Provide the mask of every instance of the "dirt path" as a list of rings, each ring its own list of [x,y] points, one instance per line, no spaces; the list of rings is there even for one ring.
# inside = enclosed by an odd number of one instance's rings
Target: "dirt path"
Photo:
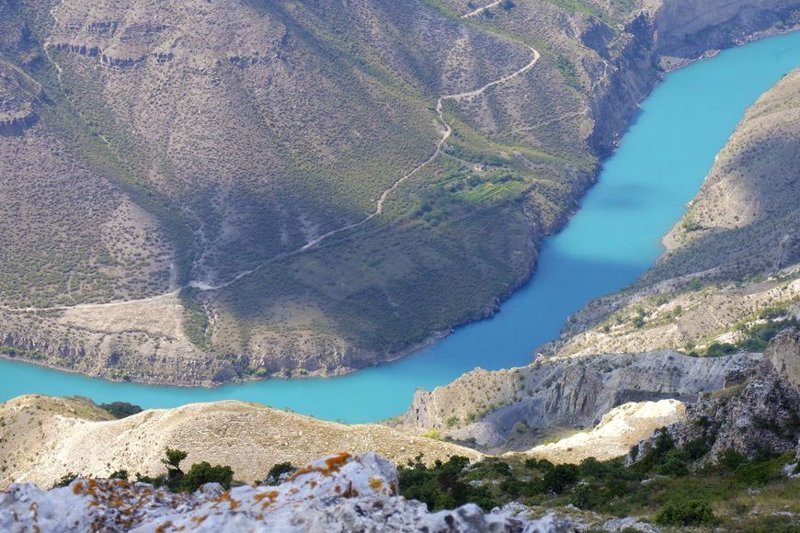
[[[466,14],[461,17],[463,19],[474,17],[493,7],[498,5],[505,0],[496,0],[496,1],[470,12]]]
[[[456,101],[480,96],[491,88],[509,81],[523,74],[535,66],[541,56],[539,52],[528,45],[531,55],[531,60],[525,65],[512,73],[486,84],[479,88],[464,92],[440,96],[437,101],[436,106],[437,117],[443,128],[442,136],[438,142],[434,151],[431,156],[409,172],[397,180],[388,188],[384,190],[377,201],[375,210],[361,220],[332,230],[307,243],[294,251],[281,254],[263,263],[254,269],[242,272],[229,281],[219,285],[211,285],[206,282],[196,281],[189,282],[188,286],[204,291],[217,290],[227,287],[243,278],[253,274],[275,261],[310,250],[332,236],[360,227],[383,213],[385,203],[390,195],[402,184],[433,162],[442,152],[443,146],[452,133],[452,127],[445,119],[443,107],[445,101]]]

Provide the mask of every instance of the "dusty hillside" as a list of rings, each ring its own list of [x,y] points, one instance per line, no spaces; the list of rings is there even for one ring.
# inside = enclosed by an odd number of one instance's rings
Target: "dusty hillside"
[[[661,400],[657,402],[632,402],[616,407],[604,415],[600,423],[589,431],[582,431],[554,442],[538,445],[525,452],[529,455],[556,463],[578,464],[582,461],[591,457],[601,461],[608,460],[628,454],[632,446],[649,437],[660,428],[683,421],[686,411],[685,404],[676,400]]]
[[[688,30],[676,10],[655,2],[552,2],[536,0],[498,4],[477,13],[464,2],[209,2],[0,1],[0,156],[5,204],[0,213],[0,246],[16,252],[0,257],[0,340],[5,354],[110,378],[189,384],[286,374],[336,374],[399,355],[431,335],[494,311],[496,302],[530,276],[539,238],[560,226],[594,176],[599,156],[608,151],[640,100],[658,79],[657,59],[667,52],[685,60],[760,32],[776,31],[792,24],[791,1],[737,2],[747,17],[734,17],[728,7],[698,18]]]
[[[161,459],[167,446],[188,451],[187,464],[204,461],[231,466],[239,480],[250,482],[263,480],[272,465],[286,461],[303,466],[318,457],[337,452],[363,453],[374,450],[396,463],[403,463],[421,453],[430,461],[455,455],[479,458],[479,453],[452,444],[408,434],[379,425],[347,426],[240,402],[228,402],[188,405],[177,409],[148,411],[120,420],[111,420],[109,414],[85,400],[24,396],[0,405],[0,486],[5,487],[14,482],[32,482],[48,488],[66,473],[103,477],[119,469],[144,475],[162,474]]]

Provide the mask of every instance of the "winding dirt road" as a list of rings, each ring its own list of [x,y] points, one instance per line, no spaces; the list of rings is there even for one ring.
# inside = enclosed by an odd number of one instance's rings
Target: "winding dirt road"
[[[230,286],[242,279],[256,273],[272,263],[313,249],[326,240],[338,234],[358,228],[383,213],[385,203],[390,195],[405,182],[433,162],[442,152],[445,143],[452,134],[452,126],[445,120],[444,105],[445,101],[457,101],[481,96],[488,90],[522,75],[534,67],[541,57],[539,52],[532,47],[526,45],[531,53],[531,60],[522,67],[511,73],[475,89],[459,93],[443,95],[438,98],[435,108],[437,117],[443,128],[441,136],[432,155],[409,172],[398,179],[379,196],[374,211],[359,221],[337,228],[317,237],[297,249],[279,254],[263,262],[253,269],[242,271],[226,282],[216,285],[200,280],[193,280],[180,288],[191,288],[203,291],[217,291]],[[23,312],[55,311],[79,308],[84,309],[100,309],[107,306],[142,303],[178,293],[180,289],[158,296],[142,299],[111,302],[100,304],[80,304],[73,306],[64,306],[44,308],[13,308],[0,305],[0,309],[8,311]],[[498,0],[462,16],[462,19],[471,18],[501,3],[504,0]]]
[[[463,19],[474,17],[498,5],[505,0],[497,0],[482,7],[476,9],[462,16]]]

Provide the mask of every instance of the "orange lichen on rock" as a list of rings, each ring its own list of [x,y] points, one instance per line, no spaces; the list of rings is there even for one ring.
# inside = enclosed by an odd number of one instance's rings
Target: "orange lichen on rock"
[[[255,503],[263,502],[261,508],[265,509],[275,502],[275,501],[279,495],[278,491],[272,490],[272,491],[256,494],[253,499]],[[262,501],[266,499],[267,501]]]
[[[312,465],[299,470],[289,478],[289,481],[295,480],[299,477],[307,474],[316,472],[325,476],[329,476],[334,473],[339,471],[352,457],[351,453],[345,452],[326,458],[324,461],[325,466],[316,466]]]
[[[220,503],[227,502],[230,506],[230,510],[235,510],[240,506],[239,502],[231,497],[230,491],[224,491],[214,502]]]

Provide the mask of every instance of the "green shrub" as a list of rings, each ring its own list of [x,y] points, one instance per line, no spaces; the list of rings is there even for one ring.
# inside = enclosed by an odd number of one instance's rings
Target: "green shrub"
[[[117,419],[122,419],[142,412],[142,407],[126,402],[113,402],[111,403],[104,403],[99,405],[100,408],[110,413]]]
[[[298,470],[297,468],[289,462],[281,462],[283,463],[278,463],[272,466],[269,471],[264,482],[267,485],[275,486],[282,482],[285,478]]]
[[[53,488],[59,488],[69,486],[74,480],[78,478],[77,474],[70,472],[71,473],[64,474],[59,480],[54,483]]]
[[[183,477],[180,484],[180,490],[183,492],[194,492],[202,486],[208,483],[219,483],[226,490],[230,489],[231,484],[233,480],[233,470],[228,466],[213,466],[209,463],[204,461],[198,464],[193,464],[189,471]]]
[[[545,474],[543,480],[543,486],[546,491],[552,492],[558,494],[562,493],[569,487],[577,482],[579,478],[579,470],[578,466],[569,464],[562,464],[556,466]]]
[[[414,499],[425,503],[431,511],[457,507],[471,502],[476,504],[485,510],[489,510],[498,504],[487,488],[467,481],[466,477],[466,469],[469,464],[469,459],[461,456],[452,456],[446,463],[438,460],[430,468],[422,462],[422,456],[418,456],[414,461],[410,461],[405,465],[401,465],[398,469],[401,495],[409,499]],[[483,465],[478,471],[471,474],[479,479],[495,468],[491,466]]]
[[[112,473],[109,477],[109,479],[114,479],[123,480],[127,481],[129,479],[129,475],[128,471],[124,469],[120,469]]]
[[[678,477],[684,476],[689,473],[686,455],[683,451],[671,450],[673,451],[668,452],[662,465],[659,467],[658,472],[663,475]]]
[[[663,525],[680,527],[695,526],[710,526],[719,523],[718,518],[714,515],[713,511],[708,503],[703,501],[688,501],[677,503],[669,503],[664,506],[658,514],[656,518],[656,523]]]

